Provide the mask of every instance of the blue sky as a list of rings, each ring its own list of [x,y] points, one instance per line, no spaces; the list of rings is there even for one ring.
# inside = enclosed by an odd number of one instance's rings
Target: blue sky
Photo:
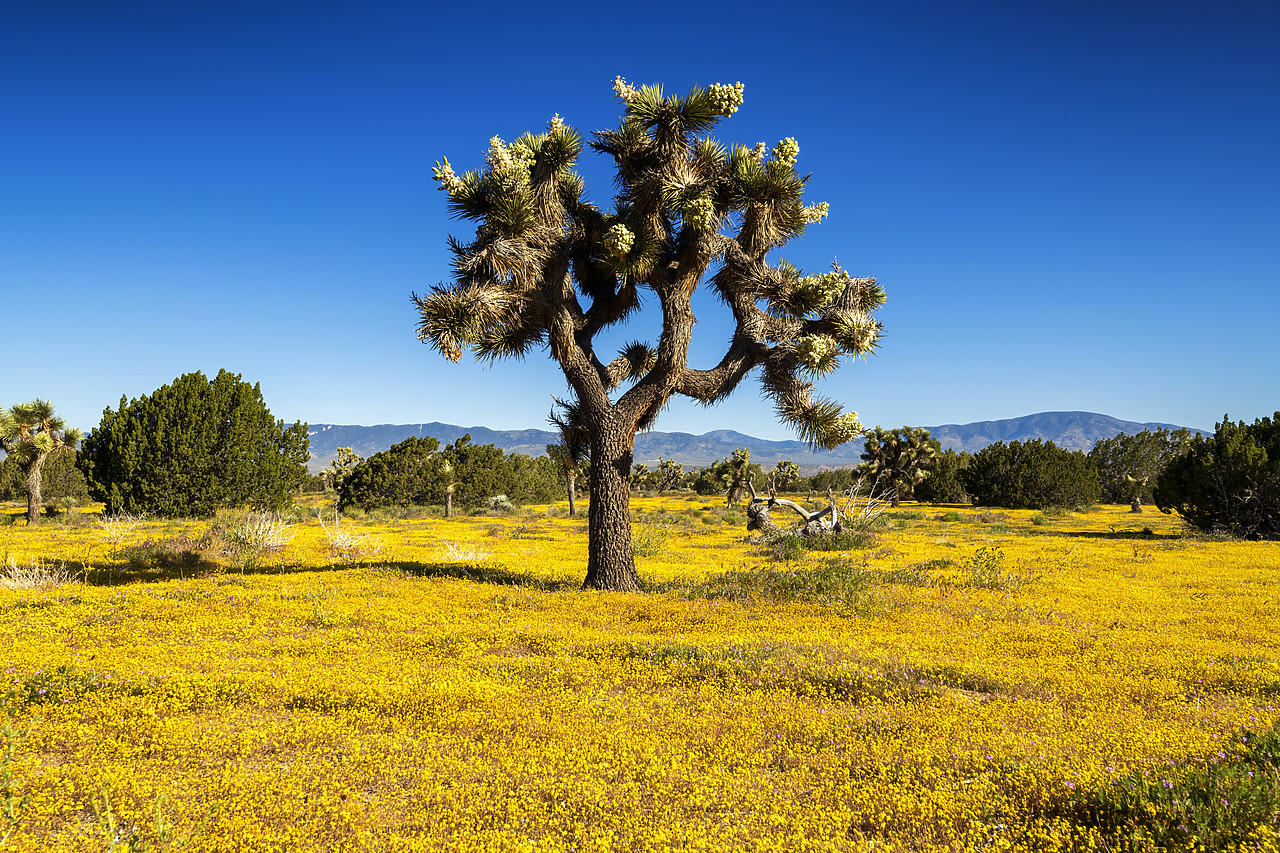
[[[51,398],[68,421],[88,431],[120,397],[148,393],[186,371],[229,369],[260,385],[276,417],[340,424],[443,422],[499,428],[544,427],[552,396],[566,390],[558,369],[545,355],[491,366],[452,365],[416,340],[410,295],[449,277],[446,235],[471,236],[431,181],[431,164],[444,155],[460,169],[480,167],[488,138],[541,130],[554,112],[585,132],[615,125],[614,75],[681,93],[696,84],[744,82],[746,103],[715,134],[726,143],[798,139],[809,202],[829,201],[832,215],[778,257],[821,272],[837,257],[853,275],[876,275],[888,293],[882,351],[827,378],[821,388],[875,425],[935,425],[1079,408],[1133,420],[1210,426],[1225,413],[1250,421],[1280,408],[1275,329],[1280,304],[1280,6],[1273,2],[1057,3],[448,4],[393,2],[47,2],[0,10],[0,270],[6,360],[0,404]],[[791,438],[750,378],[729,401],[710,409],[674,402],[656,428],[697,433],[725,427],[767,438]],[[714,300],[698,300],[695,365],[717,361],[730,331]],[[581,165],[592,198],[607,207],[612,191],[609,164],[589,153]],[[654,337],[642,324],[626,337]]]

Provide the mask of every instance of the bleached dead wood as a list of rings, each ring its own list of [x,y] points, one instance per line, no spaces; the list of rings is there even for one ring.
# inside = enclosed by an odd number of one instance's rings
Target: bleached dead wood
[[[748,523],[747,528],[751,531],[759,531],[771,536],[791,532],[802,536],[813,537],[841,531],[841,526],[834,493],[828,489],[829,505],[821,510],[811,511],[790,500],[776,497],[776,491],[771,487],[768,497],[758,495],[753,485],[749,480],[747,484],[751,499],[747,508]],[[770,517],[773,507],[782,507],[792,510],[802,518],[803,524],[794,531],[786,530]]]

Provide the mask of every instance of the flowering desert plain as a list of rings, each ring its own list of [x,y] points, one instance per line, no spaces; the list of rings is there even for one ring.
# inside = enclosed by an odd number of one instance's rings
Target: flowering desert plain
[[[1191,535],[1177,517],[1113,506],[1042,512],[903,504],[843,551],[810,551],[754,538],[723,497],[637,496],[632,507],[642,594],[581,591],[587,556],[586,517],[568,518],[564,504],[449,518],[410,509],[339,519],[322,498],[269,521],[265,538],[247,536],[253,519],[230,513],[212,521],[120,523],[83,511],[58,522],[0,527],[0,554],[13,577],[45,579],[0,590],[0,636],[5,696],[2,851],[199,850],[215,851],[1014,850],[1280,849],[1274,803],[1280,694],[1280,545]]]

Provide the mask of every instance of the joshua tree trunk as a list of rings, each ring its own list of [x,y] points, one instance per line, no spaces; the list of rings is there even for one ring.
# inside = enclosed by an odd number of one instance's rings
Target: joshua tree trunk
[[[41,471],[46,455],[42,454],[34,457],[25,469],[28,498],[27,523],[31,525],[37,522],[42,504],[42,482]]]
[[[566,472],[569,512],[570,517],[576,517],[576,471],[570,470]]]
[[[629,477],[633,459],[634,432],[612,423],[593,431],[591,447],[589,518],[589,548],[588,571],[583,587],[616,591],[637,591],[639,587],[631,540],[629,494],[630,486]]]
[[[445,517],[449,519],[452,515],[452,502],[455,489],[454,484],[450,483],[445,490]]]

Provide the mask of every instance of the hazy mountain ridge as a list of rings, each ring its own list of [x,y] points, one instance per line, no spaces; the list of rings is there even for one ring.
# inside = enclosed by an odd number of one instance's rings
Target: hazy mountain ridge
[[[1085,412],[1046,412],[1013,419],[977,422],[966,424],[948,424],[928,428],[933,436],[939,440],[944,448],[974,452],[998,441],[1025,441],[1039,438],[1069,450],[1089,451],[1098,440],[1123,433],[1133,434],[1146,430],[1165,429],[1174,430],[1186,428],[1196,433],[1202,430],[1165,423],[1126,421],[1105,415]]]
[[[750,449],[752,460],[768,467],[784,458],[806,468],[846,466],[859,463],[863,445],[859,440],[832,450],[811,451],[801,440],[775,441],[760,439],[724,428],[699,435],[675,432],[649,432],[636,435],[635,461],[655,465],[660,456],[694,467],[706,466],[742,447]],[[1048,412],[1010,419],[927,427],[944,448],[975,451],[997,441],[1049,440],[1066,449],[1088,451],[1097,440],[1123,433],[1133,434],[1146,429],[1179,429],[1178,425],[1127,421],[1101,414],[1082,412]],[[519,452],[532,456],[543,455],[547,444],[558,442],[557,433],[546,429],[494,430],[480,426],[467,427],[435,422],[416,424],[366,426],[314,424],[310,427],[312,457],[307,468],[316,473],[336,457],[337,447],[349,447],[366,458],[412,436],[434,436],[443,446],[470,432],[474,444],[493,444],[508,452]]]

